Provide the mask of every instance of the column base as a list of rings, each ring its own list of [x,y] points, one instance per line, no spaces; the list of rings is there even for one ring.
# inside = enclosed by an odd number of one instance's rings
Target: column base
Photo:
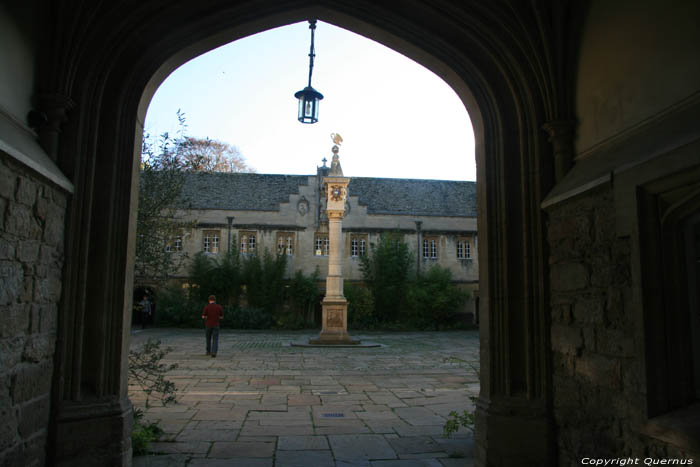
[[[309,339],[309,343],[313,345],[358,345],[361,343],[359,339],[351,339],[349,334],[346,332],[327,332],[321,331],[318,338],[314,339]]]
[[[53,465],[61,467],[88,466],[131,466],[132,455],[131,440],[131,432],[133,421],[133,413],[130,401],[126,398],[119,400],[63,403],[59,409],[54,424],[55,436],[53,444]]]
[[[341,296],[326,296],[322,302],[322,310],[323,316],[322,325],[322,329],[317,339],[310,339],[309,343],[313,345],[350,345],[359,344],[361,341],[351,339],[347,331],[347,300]]]
[[[551,428],[552,424],[543,407],[535,401],[528,401],[517,399],[501,400],[489,403],[479,398],[476,407],[475,465],[494,467],[548,467],[556,465],[556,461]]]

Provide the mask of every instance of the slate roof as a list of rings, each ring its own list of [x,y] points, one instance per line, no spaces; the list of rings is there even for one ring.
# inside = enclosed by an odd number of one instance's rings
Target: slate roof
[[[359,197],[359,203],[367,208],[368,214],[477,217],[476,187],[475,182],[434,180],[350,177],[349,195]],[[232,173],[190,173],[186,181],[183,196],[191,202],[191,207],[197,209],[217,209],[271,211],[279,211],[279,203],[288,202],[290,194],[299,194],[299,187],[308,184],[308,175],[288,175]]]
[[[477,213],[476,186],[475,182],[411,179],[374,178],[357,177],[351,179],[348,189],[349,196],[358,196],[360,204],[366,206],[369,214],[414,215],[427,216],[451,216],[476,217]]]
[[[183,189],[183,198],[190,202],[192,208],[201,209],[279,211],[281,202],[289,202],[289,196],[299,192],[299,186],[308,185],[308,176],[240,173],[189,173]]]

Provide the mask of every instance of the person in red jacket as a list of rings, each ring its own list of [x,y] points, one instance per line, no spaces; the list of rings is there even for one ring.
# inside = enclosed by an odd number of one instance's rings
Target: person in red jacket
[[[205,321],[206,349],[206,355],[211,355],[212,358],[215,358],[218,350],[219,322],[223,317],[223,310],[222,306],[216,303],[216,298],[213,294],[208,297],[208,303],[204,308],[202,312],[202,317]]]

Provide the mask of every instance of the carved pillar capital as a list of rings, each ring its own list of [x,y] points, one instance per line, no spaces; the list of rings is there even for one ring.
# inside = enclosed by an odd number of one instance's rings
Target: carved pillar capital
[[[549,136],[548,141],[552,144],[554,153],[554,159],[555,179],[558,183],[562,179],[573,165],[574,151],[573,140],[575,123],[572,121],[560,120],[556,120],[545,123],[542,128]]]
[[[45,117],[43,122],[38,128],[39,140],[42,147],[53,160],[56,161],[58,150],[58,143],[62,125],[67,119],[68,112],[75,107],[75,103],[70,97],[56,93],[47,93],[37,95],[39,110]]]

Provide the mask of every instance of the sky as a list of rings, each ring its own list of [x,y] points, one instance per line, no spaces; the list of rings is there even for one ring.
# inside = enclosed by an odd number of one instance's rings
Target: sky
[[[315,35],[315,56],[312,86],[324,95],[319,111],[319,121],[314,124],[302,124],[297,119],[297,101],[293,95],[308,84],[310,33],[307,22],[276,28],[232,42],[193,59],[176,70],[162,83],[150,103],[145,124],[146,132],[153,135],[177,131],[177,109],[185,114],[188,136],[220,140],[238,147],[249,165],[259,173],[280,174],[315,174],[323,158],[332,159],[331,133],[341,134],[343,140],[339,154],[344,176],[452,180],[476,180],[473,130],[465,107],[453,90],[435,74],[408,58],[376,42],[319,20]]]

